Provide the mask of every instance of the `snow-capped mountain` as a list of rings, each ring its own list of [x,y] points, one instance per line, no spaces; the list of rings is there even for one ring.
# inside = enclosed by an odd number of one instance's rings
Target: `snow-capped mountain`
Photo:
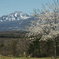
[[[4,15],[0,17],[0,31],[4,31],[15,30],[26,30],[26,26],[29,26],[29,24],[31,21],[32,20],[36,20],[36,17],[31,16],[27,14],[20,11],[21,12],[17,11],[8,15]]]
[[[11,21],[24,19],[30,18],[30,16],[28,14],[24,13],[23,14],[20,10],[20,12],[17,11],[8,15],[4,15],[0,17],[0,22],[7,21]]]
[[[12,31],[12,30],[23,30],[24,31],[28,30],[26,28],[27,26],[30,26],[32,20],[33,21],[33,20],[38,20],[39,23],[43,22],[42,23],[48,24],[50,21],[52,25],[54,20],[54,13],[51,13],[51,12],[45,14],[45,13],[43,13],[39,15],[39,19],[33,16],[28,15],[29,15],[20,11],[21,12],[17,11],[8,15],[4,15],[0,17],[0,31]],[[48,23],[48,20],[46,19],[46,17],[48,18],[51,19]],[[57,24],[59,24],[59,19],[57,19]],[[40,19],[44,19],[44,20],[40,20]],[[59,17],[59,15],[56,16]],[[58,26],[58,29],[59,29],[59,26]],[[45,17],[46,16],[46,17]]]

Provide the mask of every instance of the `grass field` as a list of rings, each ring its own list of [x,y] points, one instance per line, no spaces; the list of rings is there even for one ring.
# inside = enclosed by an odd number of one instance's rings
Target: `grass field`
[[[31,58],[19,57],[9,57],[3,56],[1,57],[0,58],[1,59],[54,59],[50,57],[46,57],[38,58]],[[59,59],[58,57],[57,59]]]

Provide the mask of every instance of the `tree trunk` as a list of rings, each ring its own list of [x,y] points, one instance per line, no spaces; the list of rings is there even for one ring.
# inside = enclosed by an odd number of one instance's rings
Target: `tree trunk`
[[[56,57],[56,41],[54,39],[54,59],[58,59]]]

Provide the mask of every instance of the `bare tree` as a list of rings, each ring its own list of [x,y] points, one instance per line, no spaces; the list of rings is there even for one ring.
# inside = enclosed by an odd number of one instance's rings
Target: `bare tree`
[[[41,10],[39,10],[34,11],[35,17],[36,15],[39,19],[40,20],[33,21],[31,22],[31,26],[27,29],[30,31],[29,36],[34,35],[34,36],[40,34],[43,36],[41,37],[40,42],[42,40],[47,41],[47,39],[52,39],[54,42],[54,49],[55,47],[54,51],[55,49],[54,55],[54,59],[56,59],[56,41],[59,34],[59,1],[57,0],[56,0],[51,4],[47,4],[45,5],[47,6],[43,5],[43,9]],[[40,14],[37,14],[38,12]],[[35,12],[37,11],[37,13]]]

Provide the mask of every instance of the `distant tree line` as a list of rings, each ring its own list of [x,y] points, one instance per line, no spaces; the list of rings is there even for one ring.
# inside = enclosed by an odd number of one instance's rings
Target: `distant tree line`
[[[4,32],[0,32],[0,38],[21,38],[26,36],[24,35],[28,32],[24,31],[2,31]]]

